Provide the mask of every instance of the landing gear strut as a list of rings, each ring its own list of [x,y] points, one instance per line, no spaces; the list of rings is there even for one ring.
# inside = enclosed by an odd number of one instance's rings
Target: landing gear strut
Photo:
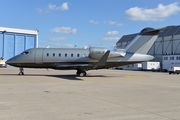
[[[87,75],[85,71],[83,71],[77,70],[76,74],[81,77],[82,77]]]
[[[24,75],[24,70],[21,66],[19,69],[20,71],[18,75]]]

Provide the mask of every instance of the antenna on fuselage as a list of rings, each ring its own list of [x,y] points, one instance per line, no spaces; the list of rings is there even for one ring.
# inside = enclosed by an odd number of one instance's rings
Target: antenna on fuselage
[[[84,46],[84,49],[86,49],[90,48],[90,46]]]

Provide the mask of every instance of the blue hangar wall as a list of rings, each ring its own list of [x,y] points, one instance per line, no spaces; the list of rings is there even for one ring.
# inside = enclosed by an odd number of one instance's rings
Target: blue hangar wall
[[[20,29],[10,28],[0,27],[0,57],[2,57],[6,60],[7,60],[12,57],[20,53],[25,50],[30,48],[34,48],[38,47],[38,31],[36,30],[30,30]]]

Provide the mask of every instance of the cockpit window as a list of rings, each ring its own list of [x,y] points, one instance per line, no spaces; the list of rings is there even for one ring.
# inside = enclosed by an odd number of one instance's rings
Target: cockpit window
[[[20,54],[26,55],[29,54],[29,53],[30,52],[26,51]]]
[[[30,52],[26,51],[25,54],[28,54]]]

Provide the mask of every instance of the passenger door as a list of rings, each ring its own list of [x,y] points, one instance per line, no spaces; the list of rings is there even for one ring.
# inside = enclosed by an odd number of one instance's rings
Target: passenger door
[[[44,49],[42,48],[38,48],[40,49],[36,49],[35,59],[35,63],[40,64],[44,63],[43,62],[43,53]]]

